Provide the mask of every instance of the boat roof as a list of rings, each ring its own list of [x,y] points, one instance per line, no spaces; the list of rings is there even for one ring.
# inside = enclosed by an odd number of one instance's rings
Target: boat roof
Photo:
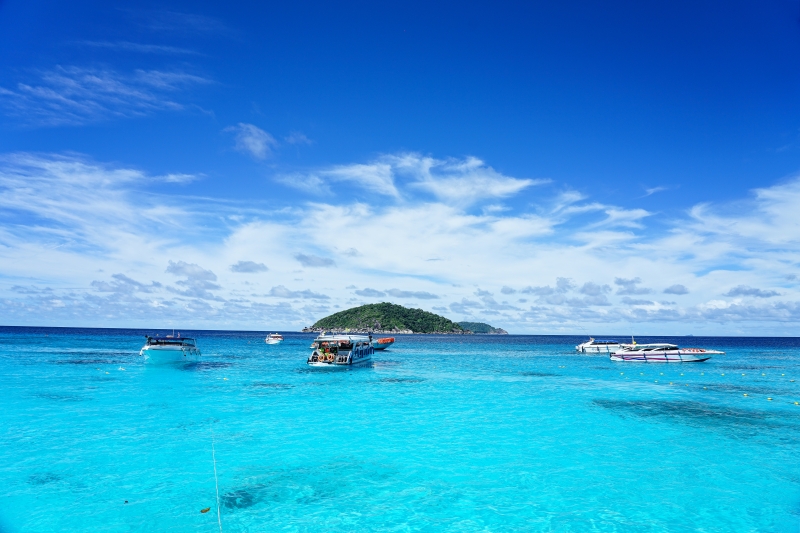
[[[334,334],[321,334],[313,340],[316,341],[341,341],[358,342],[362,342],[369,341],[371,337],[364,335]]]
[[[652,343],[650,344],[639,344],[631,345],[631,350],[639,350],[647,348],[662,347],[666,347],[677,348],[677,345],[668,343]]]
[[[593,339],[593,340],[589,342],[598,343],[614,343],[619,344],[619,341],[610,339]]]

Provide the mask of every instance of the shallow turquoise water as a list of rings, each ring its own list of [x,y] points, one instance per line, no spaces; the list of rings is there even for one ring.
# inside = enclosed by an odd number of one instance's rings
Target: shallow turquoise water
[[[728,351],[704,364],[654,365],[610,362],[607,357],[574,354],[579,337],[457,337],[401,336],[391,349],[377,354],[372,368],[343,371],[313,371],[304,365],[312,335],[290,334],[282,345],[266,346],[261,333],[196,332],[204,361],[194,366],[146,367],[137,355],[145,332],[138,331],[0,328],[0,376],[3,380],[0,425],[0,532],[98,531],[218,531],[211,441],[216,452],[222,531],[444,531],[795,532],[800,530],[800,404],[800,339],[681,339],[677,342]]]

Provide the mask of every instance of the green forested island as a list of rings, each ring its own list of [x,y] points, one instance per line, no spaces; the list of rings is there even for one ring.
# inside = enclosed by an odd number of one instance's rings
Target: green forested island
[[[495,328],[490,325],[485,323],[475,322],[469,322],[463,321],[458,323],[463,329],[468,330],[476,334],[508,334],[508,332],[501,328]]]
[[[419,309],[413,309],[390,303],[380,303],[360,306],[333,314],[318,321],[312,326],[302,330],[317,332],[326,331],[338,331],[388,333],[428,333],[467,334],[472,333],[458,324],[442,316]]]

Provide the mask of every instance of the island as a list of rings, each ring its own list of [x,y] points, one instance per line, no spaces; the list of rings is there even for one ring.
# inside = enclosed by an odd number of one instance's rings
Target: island
[[[496,328],[486,323],[461,321],[457,323],[464,329],[471,331],[476,334],[503,335],[508,335],[507,331],[501,328]]]
[[[467,328],[442,316],[419,309],[407,308],[400,305],[385,302],[377,304],[368,304],[338,312],[319,320],[311,326],[303,328],[302,332],[321,332],[325,331],[358,333],[397,334],[411,334],[415,333],[434,334],[473,334],[473,330]],[[487,324],[481,324],[494,332],[503,331],[498,328],[493,328]]]

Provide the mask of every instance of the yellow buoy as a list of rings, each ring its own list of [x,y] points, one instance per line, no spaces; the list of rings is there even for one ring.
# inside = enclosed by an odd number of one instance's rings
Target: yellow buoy
[[[772,398],[770,397],[767,398],[768,401],[772,401]]]
[[[721,376],[724,376],[726,374],[722,373]]]
[[[746,397],[749,395],[745,393],[745,394],[742,395]]]
[[[765,373],[762,373],[762,376],[765,376]]]
[[[701,372],[701,375],[704,375],[704,372]]]

